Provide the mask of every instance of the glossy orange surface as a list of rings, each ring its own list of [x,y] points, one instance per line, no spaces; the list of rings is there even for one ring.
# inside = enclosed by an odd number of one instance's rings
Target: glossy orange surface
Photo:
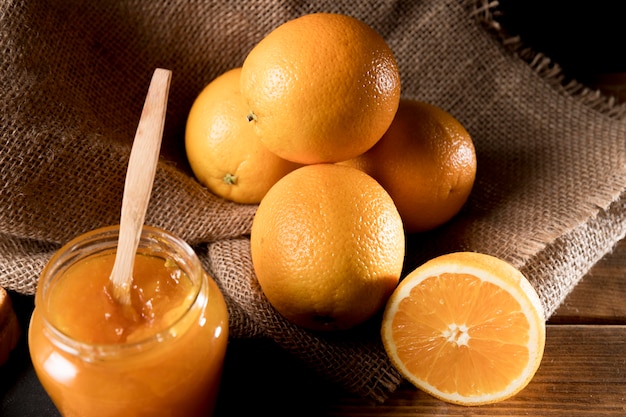
[[[146,255],[137,255],[131,306],[122,306],[110,298],[107,281],[114,261],[114,253],[83,258],[64,272],[55,284],[39,291],[29,331],[29,342],[33,363],[39,379],[63,416],[206,416],[211,413],[218,390],[227,340],[227,310],[219,289],[211,279],[203,280],[201,287],[194,286],[184,272],[170,261]]]

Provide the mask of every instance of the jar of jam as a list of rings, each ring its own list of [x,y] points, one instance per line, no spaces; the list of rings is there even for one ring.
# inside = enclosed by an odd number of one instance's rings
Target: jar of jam
[[[29,328],[29,348],[36,374],[59,411],[64,417],[175,416],[208,416],[212,414],[219,386],[228,337],[228,317],[225,301],[215,282],[205,273],[195,252],[183,241],[160,229],[144,226],[135,260],[130,305],[123,305],[114,299],[109,277],[114,263],[119,231],[118,225],[88,232],[67,243],[53,256],[42,272],[35,296],[35,306]]]

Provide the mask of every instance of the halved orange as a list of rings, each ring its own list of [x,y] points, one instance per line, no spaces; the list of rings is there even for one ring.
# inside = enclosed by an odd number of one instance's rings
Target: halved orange
[[[542,358],[545,342],[545,317],[540,299],[534,289],[521,272],[505,261],[490,255],[471,252],[457,252],[440,256],[425,263],[407,275],[396,288],[385,307],[381,331],[383,344],[392,363],[409,382],[435,397],[451,403],[466,405],[478,405],[498,402],[516,394],[528,384],[538,369]]]

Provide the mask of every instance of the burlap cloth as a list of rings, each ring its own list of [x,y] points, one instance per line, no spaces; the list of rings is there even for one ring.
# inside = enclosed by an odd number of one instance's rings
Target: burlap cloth
[[[407,270],[434,255],[456,250],[472,250],[496,255],[519,267],[536,287],[549,317],[589,268],[626,234],[626,125],[624,108],[574,82],[563,80],[558,66],[540,54],[522,48],[523,42],[502,34],[487,2],[450,0],[361,2],[345,1],[286,1],[190,2],[182,0],[58,1],[6,0],[0,4],[0,75],[2,80],[0,122],[0,286],[32,295],[42,266],[59,245],[81,233],[97,227],[117,223],[129,151],[152,73],[157,66],[173,70],[163,152],[146,221],[179,235],[192,244],[228,299],[232,338],[268,337],[329,381],[351,393],[382,402],[402,379],[389,363],[378,339],[378,318],[356,331],[333,335],[316,335],[291,326],[274,313],[256,284],[249,253],[248,235],[256,206],[238,205],[216,198],[191,177],[184,156],[183,134],[187,111],[202,87],[223,71],[241,65],[247,52],[270,30],[286,20],[305,13],[319,11],[342,12],[360,18],[381,33],[396,54],[401,72],[403,95],[434,103],[456,116],[472,135],[477,149],[478,171],[474,192],[460,216],[440,230],[409,237]]]

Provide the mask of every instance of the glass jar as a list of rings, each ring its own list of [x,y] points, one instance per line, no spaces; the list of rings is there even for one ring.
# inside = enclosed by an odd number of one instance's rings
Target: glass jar
[[[35,295],[35,306],[29,328],[29,348],[35,370],[42,385],[64,417],[208,416],[212,414],[219,386],[228,337],[228,317],[225,301],[217,285],[204,271],[194,251],[183,241],[162,230],[148,226],[144,227],[135,259],[132,307],[119,305],[110,295],[108,277],[112,268],[118,239],[119,226],[111,226],[88,232],[67,243],[53,256],[42,272]]]

